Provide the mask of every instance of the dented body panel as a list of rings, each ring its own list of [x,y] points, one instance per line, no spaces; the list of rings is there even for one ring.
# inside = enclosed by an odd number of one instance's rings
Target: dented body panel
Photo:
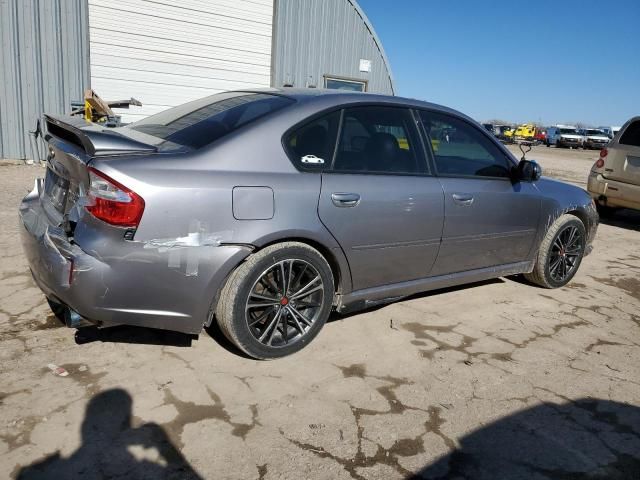
[[[220,246],[217,242],[199,247],[180,245],[163,247],[159,245],[151,246],[141,242],[123,242],[121,236],[104,234],[95,223],[99,220],[87,218],[76,231],[77,240],[70,241],[63,229],[48,222],[40,204],[38,192],[36,188],[23,201],[20,210],[22,225],[22,243],[35,281],[49,299],[68,306],[83,317],[103,326],[124,324],[168,329],[190,333],[199,333],[217,290],[228,274],[235,266],[250,254],[251,250],[244,246]]]

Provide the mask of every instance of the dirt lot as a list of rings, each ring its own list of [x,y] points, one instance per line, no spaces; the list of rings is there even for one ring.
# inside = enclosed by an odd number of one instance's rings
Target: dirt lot
[[[519,279],[507,278],[419,296],[366,313],[333,318],[311,346],[291,358],[261,363],[238,356],[214,331],[194,339],[176,334],[124,328],[88,333],[77,339],[51,315],[43,297],[30,278],[18,239],[16,206],[42,168],[0,165],[0,478],[180,478],[251,479],[442,478],[582,478],[588,471],[595,479],[640,478],[640,215],[628,212],[600,227],[593,254],[587,258],[569,287],[551,291],[529,286]],[[547,174],[582,185],[597,153],[537,148],[527,156],[539,160]],[[49,364],[66,368],[67,377],[52,374]]]

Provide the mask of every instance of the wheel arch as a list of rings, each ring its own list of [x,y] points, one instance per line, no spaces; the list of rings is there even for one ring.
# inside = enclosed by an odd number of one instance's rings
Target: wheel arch
[[[289,236],[271,240],[256,247],[256,252],[273,245],[286,242],[296,242],[305,244],[317,250],[328,262],[334,278],[335,294],[343,294],[351,291],[351,275],[347,260],[340,247],[329,247],[319,240],[311,238],[307,236]]]
[[[581,210],[576,208],[576,209],[571,210],[564,212],[564,213],[575,216],[576,217],[581,221],[585,229],[585,232],[588,233],[589,227],[589,221],[588,217],[585,212],[581,211]]]

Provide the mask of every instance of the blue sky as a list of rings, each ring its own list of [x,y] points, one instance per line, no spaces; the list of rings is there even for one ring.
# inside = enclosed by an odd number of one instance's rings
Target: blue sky
[[[479,120],[498,118],[516,122],[539,121],[547,124],[579,121],[595,125],[621,125],[629,118],[640,113],[640,0],[583,1],[545,0],[524,1],[458,0],[358,0],[382,41],[391,65],[398,95],[422,99],[456,108]]]

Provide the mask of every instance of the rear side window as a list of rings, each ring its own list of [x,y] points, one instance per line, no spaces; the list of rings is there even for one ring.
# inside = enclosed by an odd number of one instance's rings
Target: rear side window
[[[464,121],[448,115],[432,112],[421,111],[420,116],[431,144],[438,174],[448,176],[481,177],[509,177],[512,164],[493,142],[481,131]]]
[[[285,145],[290,157],[298,168],[305,170],[322,170],[329,167],[332,160],[340,118],[340,111],[336,111],[315,119],[296,129],[287,136],[285,140]]]
[[[368,106],[344,109],[344,114],[341,133],[334,165],[334,171],[404,174],[413,174],[425,172],[425,164],[422,153],[422,149],[411,114],[407,108]]]
[[[619,144],[640,147],[640,121],[635,121],[628,126],[620,138]]]
[[[129,125],[129,128],[160,138],[173,143],[186,146],[193,149],[198,149],[215,141],[243,126],[253,121],[270,114],[291,104],[295,101],[285,97],[261,93],[229,92],[215,95],[198,100],[161,112]]]

